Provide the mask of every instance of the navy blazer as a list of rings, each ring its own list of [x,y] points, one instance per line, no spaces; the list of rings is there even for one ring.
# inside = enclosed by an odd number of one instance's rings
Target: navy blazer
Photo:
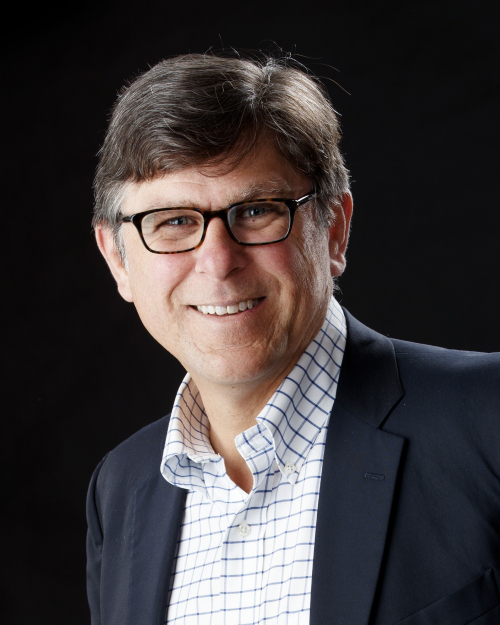
[[[500,625],[500,355],[459,352],[389,339],[370,330],[346,313],[348,331],[346,349],[327,437],[319,501],[312,580],[310,625]],[[187,491],[168,484],[159,472],[168,423],[168,416],[144,428],[107,455],[95,471],[88,495],[88,592],[93,625],[163,625],[165,616],[168,588]]]

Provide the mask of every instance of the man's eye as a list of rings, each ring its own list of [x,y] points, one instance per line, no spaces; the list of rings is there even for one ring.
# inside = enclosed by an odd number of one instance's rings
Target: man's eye
[[[153,225],[156,230],[169,228],[190,226],[194,226],[198,225],[198,222],[194,216],[184,214],[184,215],[162,216],[157,218],[156,223]]]
[[[180,216],[178,217],[174,217],[169,219],[165,219],[161,224],[159,224],[160,227],[165,226],[179,226],[188,225],[193,222],[192,221],[188,216]]]
[[[258,217],[267,213],[268,209],[264,206],[255,205],[247,208],[241,211],[240,218],[253,218]]]
[[[237,220],[255,219],[272,216],[276,215],[278,211],[277,206],[273,204],[253,204],[246,206],[241,206],[237,212],[236,216]]]

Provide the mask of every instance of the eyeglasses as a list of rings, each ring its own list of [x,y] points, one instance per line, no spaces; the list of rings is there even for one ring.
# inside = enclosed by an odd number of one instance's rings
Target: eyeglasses
[[[151,252],[161,254],[169,254],[187,252],[199,247],[203,242],[210,220],[217,217],[222,219],[230,237],[239,244],[249,246],[265,245],[282,241],[289,236],[296,210],[314,197],[316,192],[312,191],[306,195],[296,200],[279,198],[251,200],[237,203],[217,211],[212,211],[195,208],[159,208],[121,217],[117,220],[122,223],[133,223],[137,230],[146,248]]]

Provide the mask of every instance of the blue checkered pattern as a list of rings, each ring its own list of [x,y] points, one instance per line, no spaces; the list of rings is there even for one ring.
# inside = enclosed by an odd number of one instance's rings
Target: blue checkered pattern
[[[171,581],[166,623],[180,625],[302,625],[309,623],[310,595],[317,508],[327,427],[335,396],[346,339],[345,317],[338,303],[332,297],[326,318],[320,331],[256,419],[257,424],[236,437],[236,446],[253,474],[253,487],[249,495],[235,485],[226,474],[223,458],[213,452],[209,439],[209,424],[198,390],[188,374],[179,388],[171,418],[161,466],[162,475],[171,483],[188,490],[186,504]]]

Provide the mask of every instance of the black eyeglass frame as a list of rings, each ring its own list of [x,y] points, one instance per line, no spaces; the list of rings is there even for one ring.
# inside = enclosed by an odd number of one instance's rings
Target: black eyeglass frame
[[[152,253],[161,254],[173,254],[182,253],[194,250],[201,246],[204,240],[209,222],[214,218],[218,217],[221,218],[231,239],[241,245],[252,246],[268,245],[280,242],[286,239],[289,235],[293,225],[295,213],[298,208],[309,201],[316,195],[316,191],[312,191],[298,199],[280,198],[273,198],[250,200],[234,203],[226,208],[215,211],[207,210],[191,207],[173,207],[152,209],[131,215],[122,216],[118,217],[118,223],[131,223],[135,226],[146,249]],[[150,248],[145,241],[142,230],[142,220],[148,215],[156,212],[173,210],[182,210],[180,209],[191,210],[202,215],[203,219],[203,231],[200,240],[197,245],[184,250],[170,251],[157,251]],[[259,243],[250,243],[239,241],[231,230],[228,219],[228,215],[229,211],[242,205],[263,203],[266,202],[280,202],[286,205],[289,210],[290,220],[288,231],[283,237],[274,241]]]

